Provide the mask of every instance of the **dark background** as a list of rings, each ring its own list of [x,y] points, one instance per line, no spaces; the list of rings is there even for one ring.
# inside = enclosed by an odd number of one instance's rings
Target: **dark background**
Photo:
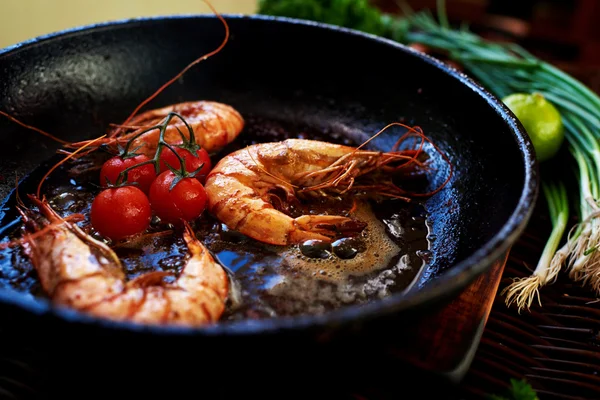
[[[457,25],[463,21],[469,23],[471,30],[483,36],[494,40],[515,42],[519,43],[536,55],[584,81],[594,90],[600,91],[600,0],[446,0],[448,18]],[[403,0],[415,11],[429,9],[435,12],[437,0]],[[398,4],[401,0],[372,0],[373,4],[387,12],[401,14]]]

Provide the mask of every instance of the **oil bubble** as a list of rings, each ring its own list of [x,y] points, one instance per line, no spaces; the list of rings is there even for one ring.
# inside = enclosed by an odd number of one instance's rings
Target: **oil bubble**
[[[350,259],[354,258],[357,254],[366,250],[366,245],[362,239],[358,238],[343,238],[336,241],[332,244],[333,251],[336,256],[342,259]]]
[[[331,244],[327,242],[319,240],[307,240],[300,245],[300,252],[305,256],[310,258],[321,259],[328,259],[331,255]]]

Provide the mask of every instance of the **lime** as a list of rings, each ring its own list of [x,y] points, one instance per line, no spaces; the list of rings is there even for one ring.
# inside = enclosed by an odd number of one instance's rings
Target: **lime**
[[[527,132],[533,144],[537,158],[541,162],[550,159],[558,152],[564,140],[565,135],[564,128],[561,116],[557,109],[540,93],[524,94],[526,93],[516,93],[508,96],[502,100],[517,117]]]

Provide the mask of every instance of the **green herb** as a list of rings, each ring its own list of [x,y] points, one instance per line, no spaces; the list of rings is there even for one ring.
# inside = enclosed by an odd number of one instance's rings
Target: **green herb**
[[[554,228],[548,239],[544,252],[534,274],[545,276],[544,283],[552,281],[560,268],[566,266],[572,279],[587,284],[600,294],[600,251],[594,251],[600,244],[600,180],[600,97],[579,81],[555,67],[535,57],[518,45],[490,42],[471,32],[467,28],[453,29],[448,23],[443,0],[438,0],[437,21],[428,11],[416,13],[408,12],[402,17],[386,15],[367,4],[366,0],[272,0],[264,0],[259,3],[259,13],[307,19],[348,27],[391,38],[406,44],[420,44],[445,53],[448,59],[461,64],[467,72],[498,97],[504,98],[515,93],[538,93],[555,106],[561,116],[565,129],[565,136],[577,175],[579,224],[571,229],[571,233],[562,247],[557,247],[567,228],[567,224],[563,222],[569,214],[568,203],[562,183],[550,184],[544,176],[546,201],[554,207]],[[537,289],[540,285],[526,285],[517,290],[518,281],[507,291],[507,304],[515,300],[520,310],[531,303],[538,294]]]
[[[258,14],[289,17],[308,20],[355,29],[372,34],[392,38],[397,37],[406,25],[406,21],[383,14],[367,0],[259,0]]]
[[[545,246],[536,268],[531,276],[523,278],[517,279],[510,285],[505,288],[503,292],[507,294],[506,300],[510,305],[513,301],[517,304],[520,310],[526,306],[528,309],[536,296],[539,302],[539,288],[544,285],[554,282],[556,279],[567,254],[567,248],[562,248],[557,252],[558,247],[567,225],[569,211],[567,193],[563,183],[552,184],[548,184],[544,182],[542,185],[543,191],[547,201],[553,228],[549,238]],[[556,256],[561,253],[561,257]]]
[[[532,387],[526,381],[522,380],[511,379],[511,386],[506,396],[491,395],[487,398],[490,400],[539,400],[538,396]]]

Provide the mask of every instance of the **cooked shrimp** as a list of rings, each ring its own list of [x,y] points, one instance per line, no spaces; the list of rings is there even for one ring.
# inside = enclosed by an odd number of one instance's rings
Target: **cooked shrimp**
[[[231,106],[221,103],[209,101],[195,101],[181,103],[145,112],[132,119],[128,124],[129,132],[123,131],[123,127],[118,127],[105,139],[97,144],[125,143],[139,134],[130,145],[131,149],[138,148],[137,153],[144,154],[149,157],[153,157],[157,147],[160,133],[160,129],[153,129],[145,133],[140,134],[145,130],[158,124],[167,117],[169,113],[175,112],[182,116],[193,130],[196,142],[208,152],[213,152],[218,150],[235,140],[242,130],[245,122],[241,115]],[[189,131],[182,119],[172,119],[167,127],[164,138],[167,143],[177,143],[182,141],[182,134],[189,140]],[[69,147],[80,147],[89,141],[72,143]]]
[[[273,206],[281,202],[292,203],[298,201],[297,196],[338,196],[352,190],[356,193],[366,192],[406,199],[406,192],[391,183],[391,173],[404,168],[408,171],[410,165],[423,165],[419,160],[420,150],[408,150],[383,153],[318,141],[299,139],[289,139],[282,142],[256,144],[232,153],[220,160],[207,177],[205,188],[208,196],[208,210],[229,227],[259,241],[277,245],[288,245],[311,239],[330,241],[342,232],[361,228],[351,218],[339,215],[303,215],[294,219]],[[277,196],[277,192],[285,194],[283,200]]]
[[[149,273],[127,282],[119,259],[109,247],[85,234],[80,228],[63,220],[46,202],[30,196],[42,215],[34,214],[32,210],[19,209],[28,229],[38,231],[44,229],[41,235],[31,235],[24,245],[25,251],[37,271],[43,289],[55,304],[72,308],[99,317],[153,324],[202,325],[217,321],[224,310],[229,288],[228,278],[224,270],[212,257],[208,251],[196,238],[190,227],[186,225],[184,236],[188,249],[188,258],[180,274],[173,283],[167,283],[162,279],[169,273],[159,272]]]

